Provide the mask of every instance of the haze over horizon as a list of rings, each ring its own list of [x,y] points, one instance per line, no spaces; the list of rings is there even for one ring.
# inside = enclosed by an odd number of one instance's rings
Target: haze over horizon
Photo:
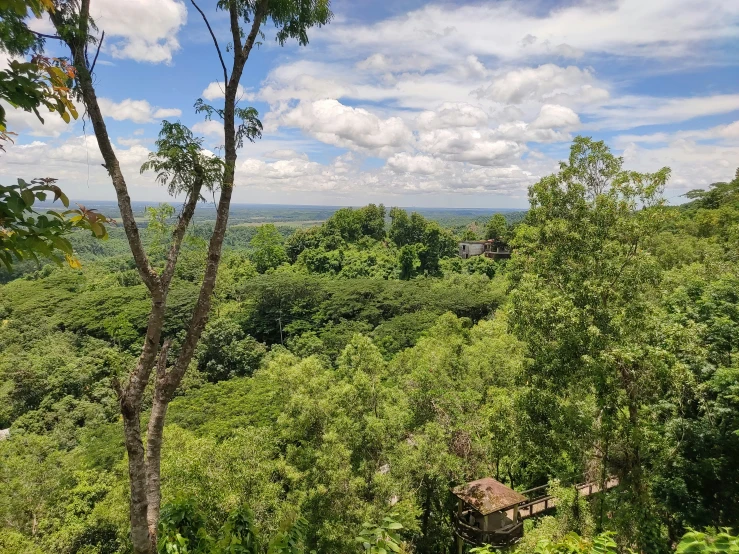
[[[605,140],[635,170],[654,171],[667,164],[674,172],[665,196],[677,204],[686,191],[731,178],[739,161],[739,62],[734,55],[739,45],[739,3],[708,0],[699,4],[685,0],[538,1],[480,3],[403,1],[391,3],[334,1],[335,19],[325,28],[311,30],[309,47],[279,46],[269,34],[251,57],[244,80],[243,105],[255,105],[265,126],[264,138],[239,150],[235,203],[310,205],[358,205],[375,202],[408,207],[527,208],[527,186],[557,169],[557,162],[566,157],[571,139],[579,133]],[[156,202],[170,199],[151,174],[138,173],[154,143],[161,119],[178,119],[206,138],[206,145],[214,152],[221,143],[221,124],[204,120],[191,106],[199,96],[217,105],[222,99],[218,60],[206,29],[192,6],[179,0],[141,0],[124,4],[115,0],[93,0],[94,17],[106,36],[95,73],[102,107],[134,200]],[[0,178],[55,176],[70,198],[112,201],[115,196],[91,130],[81,119],[69,125],[50,113],[42,126],[33,114],[8,109],[8,128],[20,134],[0,157]],[[47,41],[49,53],[63,55],[57,42]],[[34,22],[36,31],[50,32],[48,21]],[[228,25],[223,14],[211,21],[219,28]],[[207,13],[214,13],[214,0],[201,3]]]

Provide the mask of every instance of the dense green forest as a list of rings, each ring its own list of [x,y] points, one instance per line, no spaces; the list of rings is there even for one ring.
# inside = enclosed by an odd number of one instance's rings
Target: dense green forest
[[[161,552],[317,552],[321,554],[398,551],[432,554],[454,552],[452,487],[487,475],[520,491],[551,482],[561,502],[555,515],[530,521],[516,552],[671,552],[691,528],[679,551],[736,551],[736,541],[719,529],[739,526],[739,177],[689,194],[690,203],[667,207],[661,194],[670,172],[632,173],[600,143],[578,138],[561,170],[531,186],[529,211],[461,224],[377,205],[336,210],[315,226],[233,225],[228,229],[209,322],[167,415],[162,456],[162,513],[159,536]],[[113,554],[131,552],[127,464],[116,389],[141,351],[150,303],[121,230],[111,227],[106,242],[79,231],[70,237],[81,268],[19,263],[0,286],[0,428],[10,431],[0,443],[0,552]],[[183,340],[204,270],[209,223],[197,220],[186,237],[167,301],[166,337],[173,358]],[[175,209],[165,205],[147,210],[144,243],[154,265],[164,266]],[[497,238],[512,245],[511,260],[459,259],[456,244],[461,238]],[[564,483],[618,476],[619,486],[589,502],[575,499]]]

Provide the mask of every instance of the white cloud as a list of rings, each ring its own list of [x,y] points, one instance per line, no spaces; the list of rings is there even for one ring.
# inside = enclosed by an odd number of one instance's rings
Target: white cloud
[[[211,101],[225,98],[225,87],[223,81],[215,81],[210,83],[202,93],[202,97]],[[254,100],[254,95],[246,92],[240,84],[237,88],[237,100],[241,99],[244,100]]]
[[[567,94],[582,97],[582,92],[588,96],[587,100],[598,100],[608,98],[609,94],[605,89],[594,87],[596,81],[591,71],[574,66],[562,67],[552,64],[546,64],[533,68],[522,68],[509,71],[495,78],[489,86],[476,92],[477,96],[508,104],[518,104],[528,101],[544,101],[557,94]]]
[[[579,126],[580,120],[577,114],[571,109],[567,107],[559,105],[546,104],[541,107],[540,113],[537,118],[532,122],[531,127],[535,129],[546,129],[573,128]]]
[[[418,116],[417,121],[418,126],[423,129],[433,129],[455,127],[475,127],[485,125],[488,120],[488,115],[482,108],[466,103],[444,103],[435,111],[427,111],[423,112]]]
[[[615,145],[620,148],[633,144],[651,144],[668,143],[677,140],[690,140],[694,141],[713,140],[717,139],[729,142],[736,142],[739,138],[739,120],[729,124],[716,126],[706,129],[683,130],[672,133],[663,132],[640,135],[630,134],[619,135],[615,139]]]
[[[392,117],[384,120],[364,109],[346,106],[334,99],[325,99],[312,102],[303,102],[282,117],[283,125],[300,128],[323,142],[339,146],[376,153],[390,152],[409,144],[412,138],[411,132],[400,118]]]
[[[224,131],[223,124],[217,121],[211,120],[206,120],[197,123],[192,126],[192,131],[195,133],[216,138],[223,142],[224,139]]]
[[[43,119],[42,123],[34,113],[9,106],[6,102],[0,102],[6,112],[7,129],[18,134],[22,137],[24,135],[48,137],[57,137],[67,131],[74,129],[78,120],[71,120],[69,124],[65,123],[57,112],[51,112],[44,107],[38,108]],[[81,106],[76,105],[80,117],[83,111]]]
[[[182,111],[180,109],[172,108],[160,108],[153,112],[153,118],[158,119],[163,119],[175,117],[179,117],[182,115]]]
[[[722,94],[724,95],[701,96],[682,98],[663,98],[640,96],[629,96],[618,98],[600,108],[595,109],[590,112],[593,117],[593,122],[584,127],[592,129],[628,129],[640,126],[671,123],[677,123],[699,117],[728,113],[739,110],[739,94]]]
[[[343,24],[327,28],[328,39],[341,44],[346,49],[389,55],[400,52],[408,56],[421,54],[447,63],[470,54],[495,57],[506,60],[518,60],[530,57],[553,56],[577,57],[583,51],[624,56],[669,57],[702,55],[695,44],[737,37],[736,19],[739,12],[737,3],[720,0],[706,0],[698,4],[692,0],[612,0],[608,2],[580,2],[552,8],[546,13],[535,14],[527,2],[502,2],[459,5],[452,3],[426,5],[404,15],[370,24]]]
[[[344,196],[350,199],[357,194],[371,193],[386,196],[450,193],[467,194],[482,194],[495,193],[523,199],[526,195],[527,186],[542,174],[556,167],[554,161],[539,155],[532,155],[522,164],[511,164],[498,167],[485,167],[473,166],[459,162],[445,162],[421,155],[412,156],[404,153],[390,157],[387,166],[369,171],[361,169],[360,161],[349,154],[341,155],[326,165],[299,159],[283,160],[268,162],[252,158],[246,160],[237,167],[237,194],[239,188],[256,189],[271,191],[303,193],[330,193],[332,198]]]
[[[407,153],[400,153],[394,155],[387,160],[387,166],[393,171],[397,173],[411,173],[428,175],[432,175],[444,167],[444,163],[437,159],[423,155],[411,155]]]
[[[438,129],[433,131],[420,133],[419,138],[419,146],[424,152],[432,154],[448,160],[461,161],[484,166],[500,166],[519,156],[526,148],[514,141],[498,139],[490,131],[484,130],[459,128],[461,129]]]
[[[106,98],[99,98],[99,104],[104,116],[111,118],[118,121],[128,120],[138,123],[148,123],[157,119],[161,119],[173,117],[179,117],[182,113],[180,109],[170,108],[156,108],[150,105],[148,101],[144,100],[134,100],[129,98],[117,103],[110,99]]]
[[[109,190],[112,194],[112,186],[108,173],[102,166],[103,160],[99,150],[95,136],[91,134],[86,136],[74,136],[46,142],[37,141],[26,145],[17,144],[7,147],[0,166],[0,175],[7,178],[16,178],[53,177],[59,179],[59,184],[71,198],[90,198],[90,191],[96,189]],[[123,172],[130,186],[154,186],[154,177],[151,173],[140,175],[139,168],[148,158],[149,150],[139,144],[134,144],[127,148],[115,148]]]
[[[668,187],[667,195],[674,197],[691,189],[702,188],[714,182],[730,180],[733,176],[739,159],[739,145],[700,144],[688,139],[676,139],[661,147],[651,148],[644,148],[634,143],[626,146],[623,153],[626,166],[637,171],[654,171],[664,166],[672,168],[672,175]]]
[[[91,13],[99,29],[104,30],[107,35],[103,48],[115,58],[122,58],[154,63],[171,62],[173,53],[180,48],[176,35],[187,20],[187,8],[181,0],[127,0],[123,2],[119,0],[97,0],[91,3]]]

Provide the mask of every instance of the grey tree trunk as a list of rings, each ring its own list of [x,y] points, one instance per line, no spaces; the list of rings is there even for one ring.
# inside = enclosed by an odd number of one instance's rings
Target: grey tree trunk
[[[185,339],[171,369],[167,370],[168,342],[160,349],[167,297],[184,236],[200,196],[201,183],[192,191],[181,213],[174,231],[165,269],[160,274],[152,267],[142,243],[134,217],[126,182],[111,142],[99,104],[87,59],[90,0],[81,0],[75,29],[70,30],[64,17],[59,12],[51,12],[51,18],[59,35],[69,47],[77,74],[78,86],[115,191],[124,229],[139,275],[149,290],[152,302],[143,347],[136,365],[123,385],[115,382],[124,428],[124,441],[128,456],[130,488],[130,517],[132,542],[135,554],[155,554],[157,541],[157,526],[160,512],[161,486],[160,470],[164,423],[168,405],[195,353],[195,349],[207,322],[227,225],[234,182],[237,153],[237,140],[235,118],[236,95],[244,67],[267,12],[268,0],[258,0],[250,32],[242,47],[238,13],[235,3],[231,3],[229,11],[234,49],[234,59],[231,77],[227,79],[224,118],[225,144],[225,167],[214,230],[209,243],[206,269],[198,298]],[[157,368],[155,379],[152,408],[147,430],[147,443],[145,451],[141,433],[141,411],[144,392],[155,364]]]

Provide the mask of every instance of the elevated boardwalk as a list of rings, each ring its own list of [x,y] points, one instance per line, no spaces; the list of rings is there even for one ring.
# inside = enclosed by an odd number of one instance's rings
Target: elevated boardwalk
[[[503,548],[517,543],[524,535],[524,520],[544,515],[557,507],[557,499],[549,493],[549,484],[520,492],[511,489],[495,479],[487,477],[454,488],[452,492],[458,499],[458,506],[454,526],[457,539],[457,553],[462,554],[467,543],[475,546],[490,545],[496,548]],[[610,477],[602,488],[600,481],[591,481],[573,485],[581,497],[590,497],[604,490],[610,490],[619,484],[618,479]]]
[[[523,495],[529,497],[528,501],[519,505],[518,512],[520,519],[525,519],[544,514],[556,508],[556,498],[548,494],[549,485],[545,485],[522,492]],[[574,485],[581,496],[586,497],[599,493],[601,491],[600,482],[593,481]],[[617,478],[610,478],[605,484],[605,491],[609,490],[617,486],[619,482]]]

